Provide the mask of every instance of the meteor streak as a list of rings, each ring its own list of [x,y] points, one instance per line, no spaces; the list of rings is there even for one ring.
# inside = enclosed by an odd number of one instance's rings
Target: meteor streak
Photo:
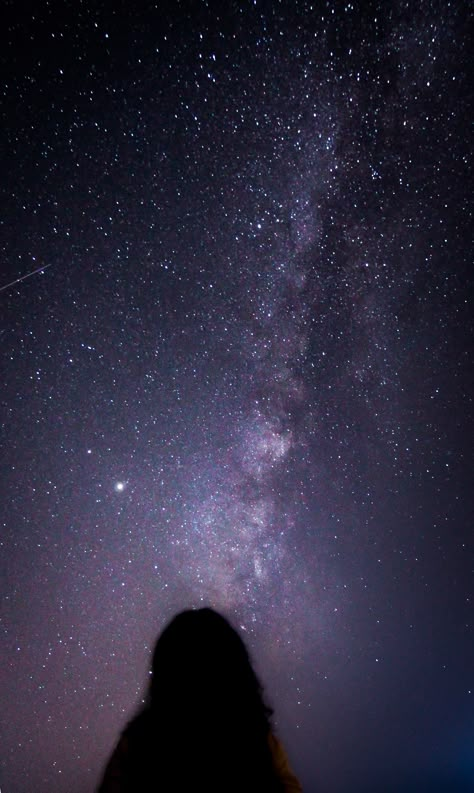
[[[19,283],[36,274],[43,271],[52,265],[51,263],[38,268],[31,272],[1,287],[0,288],[0,292],[1,292],[13,286],[18,283]]]

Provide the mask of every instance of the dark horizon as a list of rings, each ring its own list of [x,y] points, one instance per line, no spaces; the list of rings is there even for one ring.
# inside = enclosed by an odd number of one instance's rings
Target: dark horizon
[[[459,793],[474,789],[474,693],[472,477],[473,395],[472,245],[469,158],[471,154],[470,7],[462,2],[179,2],[141,5],[53,3],[5,4],[1,40],[1,324],[2,522],[0,583],[2,637],[0,786],[2,793],[84,793],[94,789],[112,747],[146,691],[151,649],[162,626],[182,609],[210,605],[228,617],[244,637],[275,713],[275,725],[306,793]]]

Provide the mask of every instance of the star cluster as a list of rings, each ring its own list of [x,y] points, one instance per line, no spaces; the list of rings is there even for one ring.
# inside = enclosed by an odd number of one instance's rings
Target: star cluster
[[[82,4],[43,2],[28,13],[8,2],[2,36],[1,390],[2,452],[1,623],[2,633],[0,786],[10,793],[82,793],[93,788],[117,736],[143,697],[151,648],[160,629],[176,610],[212,604],[241,628],[275,710],[276,724],[305,790],[326,793],[471,789],[474,773],[469,751],[473,738],[472,501],[468,461],[472,455],[472,336],[468,174],[470,150],[468,6],[460,2],[255,2],[234,3]]]

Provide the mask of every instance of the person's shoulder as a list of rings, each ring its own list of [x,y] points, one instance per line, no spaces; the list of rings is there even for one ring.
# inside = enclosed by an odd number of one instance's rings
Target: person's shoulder
[[[302,793],[302,788],[297,778],[291,769],[286,752],[281,742],[277,736],[270,732],[268,737],[268,741],[272,756],[275,769],[283,787],[284,793]]]
[[[121,793],[124,776],[124,769],[128,754],[128,741],[125,735],[122,734],[106,766],[101,783],[97,789],[97,793]]]
[[[122,734],[122,738],[126,738],[126,741],[133,740],[137,737],[140,737],[149,731],[151,726],[151,716],[149,710],[147,709],[137,714],[134,718],[129,721]]]
[[[268,743],[274,759],[282,759],[286,758],[286,753],[284,749],[283,745],[279,738],[271,731],[268,735]]]

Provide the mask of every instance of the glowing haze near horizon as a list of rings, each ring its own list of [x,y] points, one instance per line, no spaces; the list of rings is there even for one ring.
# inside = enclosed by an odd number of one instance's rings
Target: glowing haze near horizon
[[[243,632],[276,713],[276,724],[307,792],[336,793],[473,789],[473,767],[472,502],[470,472],[472,424],[472,331],[468,218],[469,88],[468,6],[461,3],[174,3],[143,7],[43,2],[29,15],[7,2],[2,41],[2,334],[2,669],[0,675],[2,746],[1,793],[82,793],[93,789],[109,751],[145,691],[150,651],[159,630],[178,609],[208,604],[220,609]]]

